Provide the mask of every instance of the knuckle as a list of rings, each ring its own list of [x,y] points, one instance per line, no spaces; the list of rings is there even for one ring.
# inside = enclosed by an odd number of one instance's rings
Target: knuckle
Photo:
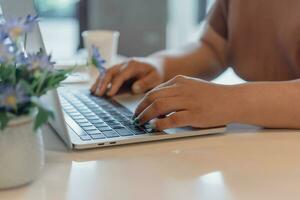
[[[115,68],[113,67],[109,68],[108,68],[106,72],[107,76],[109,74],[112,74]]]
[[[147,93],[146,97],[146,101],[151,102],[153,102],[156,98],[156,96],[154,92],[152,91],[151,91]]]
[[[175,81],[180,82],[186,80],[186,77],[182,75],[179,75],[175,76],[174,80],[175,78]]]
[[[150,79],[144,79],[139,83],[141,83],[146,86],[150,85],[152,80]]]
[[[124,75],[120,74],[121,75],[116,76],[113,81],[115,83],[122,82],[124,79]]]
[[[99,80],[103,83],[101,84],[107,84],[109,81],[110,83],[111,77],[110,75],[106,75],[105,78],[104,76],[102,80]]]
[[[105,82],[109,82],[112,78],[113,76],[111,74],[107,74],[104,76],[99,78],[99,82],[103,82],[101,83]]]

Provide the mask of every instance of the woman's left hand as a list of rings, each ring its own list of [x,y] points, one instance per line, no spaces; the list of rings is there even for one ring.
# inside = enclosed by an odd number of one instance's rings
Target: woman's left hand
[[[197,79],[181,76],[177,76],[171,80],[158,86],[149,92],[145,96],[138,106],[135,113],[135,122],[140,125],[150,121],[154,129],[161,131],[166,129],[189,126],[197,128],[204,128],[222,126],[227,124],[233,121],[235,116],[235,107],[239,105],[234,102],[237,98],[238,93],[231,93],[233,86],[219,85]]]

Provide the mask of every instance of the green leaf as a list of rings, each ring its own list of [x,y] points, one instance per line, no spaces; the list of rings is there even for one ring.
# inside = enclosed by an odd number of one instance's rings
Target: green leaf
[[[24,80],[20,80],[19,83],[21,86],[26,92],[28,94],[31,96],[33,95],[33,90],[28,82]]]
[[[0,112],[0,129],[3,130],[4,130],[7,125],[9,121],[9,117],[8,117],[6,112]]]
[[[49,75],[49,72],[48,71],[44,71],[44,73],[43,71],[39,79],[39,83],[37,87],[36,92],[37,96],[41,96],[41,90],[43,89],[43,85],[44,85],[48,75]]]
[[[0,80],[7,83],[15,84],[16,82],[16,67],[13,65],[3,65],[1,66],[0,75]]]
[[[52,112],[48,110],[41,106],[38,107],[38,112],[35,120],[34,129],[35,131],[43,125],[48,122],[48,121],[50,117],[53,118],[54,116]]]

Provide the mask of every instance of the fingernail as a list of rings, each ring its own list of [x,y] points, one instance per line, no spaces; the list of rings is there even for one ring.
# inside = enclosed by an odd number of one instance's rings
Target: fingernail
[[[107,96],[111,97],[112,96],[110,92],[106,93]]]
[[[107,96],[111,96],[112,95],[111,90],[108,90],[106,93]]]
[[[133,92],[137,94],[142,93],[141,88],[139,84],[134,84],[133,87]]]
[[[140,124],[140,122],[138,118],[135,118],[133,121],[134,125],[135,125],[139,126]]]
[[[98,88],[92,93],[98,95],[99,95],[100,89]]]
[[[153,130],[156,130],[156,124],[153,122],[148,123],[150,124],[150,128]]]

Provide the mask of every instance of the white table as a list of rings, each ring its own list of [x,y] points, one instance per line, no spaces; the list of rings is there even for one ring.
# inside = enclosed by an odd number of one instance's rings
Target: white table
[[[194,200],[250,199],[248,200],[259,199],[299,199],[300,193],[299,187],[300,179],[300,131],[270,130],[262,130],[251,127],[230,126],[226,134],[160,142],[156,142],[74,152],[68,151],[60,140],[49,127],[45,128],[44,135],[46,149],[46,166],[39,179],[27,186],[12,190],[0,191],[0,200],[58,200],[62,199],[79,200],[141,200],[165,199],[170,200],[181,200],[185,199]]]
[[[197,200],[221,200],[225,199],[248,200],[263,200],[300,199],[300,131],[284,130],[263,130],[253,127],[233,125],[228,128],[226,134],[148,143],[81,151],[68,151],[62,142],[53,132],[52,128],[44,127],[44,138],[46,150],[46,164],[44,170],[39,179],[29,185],[17,189],[0,191],[0,200],[116,200]]]

